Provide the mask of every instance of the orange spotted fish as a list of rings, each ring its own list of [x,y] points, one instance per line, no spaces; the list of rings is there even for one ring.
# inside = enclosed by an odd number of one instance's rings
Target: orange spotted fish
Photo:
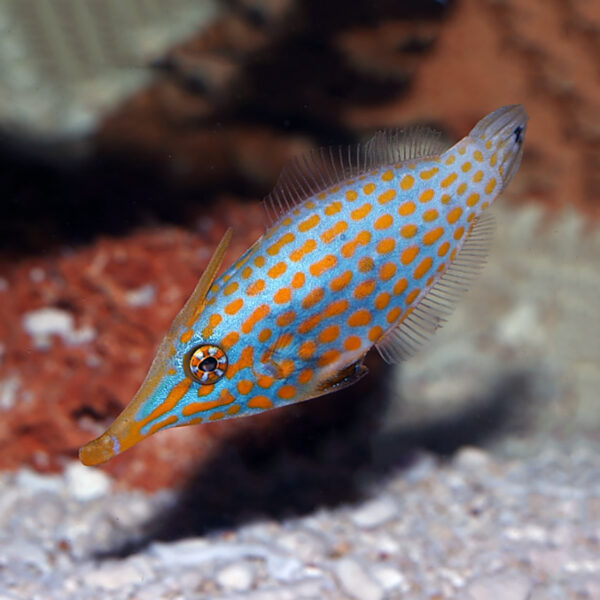
[[[134,398],[106,432],[80,449],[80,459],[86,466],[102,463],[152,434],[166,428],[250,415],[327,394],[355,383],[368,372],[362,361],[374,345],[386,362],[396,362],[411,356],[437,328],[483,263],[493,226],[483,212],[510,182],[520,163],[527,117],[521,105],[501,107],[481,120],[463,140],[446,149],[437,134],[422,128],[380,133],[363,146],[323,150],[288,164],[273,191],[264,201],[268,221],[266,233],[221,276],[216,277],[232,233],[227,231],[193,293],[175,319],[158,350],[148,374]]]

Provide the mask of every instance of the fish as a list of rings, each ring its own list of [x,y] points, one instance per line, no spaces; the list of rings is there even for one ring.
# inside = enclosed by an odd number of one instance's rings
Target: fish
[[[262,236],[222,274],[218,275],[233,232],[227,230],[187,302],[176,316],[157,351],[147,375],[130,403],[101,436],[82,446],[78,455],[85,466],[101,464],[155,433],[172,427],[209,423],[235,417],[249,416],[334,392],[355,384],[367,374],[364,357],[374,347],[386,362],[394,364],[413,356],[444,322],[485,261],[494,227],[487,208],[505,190],[520,165],[528,116],[521,105],[502,106],[479,121],[468,135],[452,146],[443,142],[439,133],[422,126],[376,133],[368,142],[352,146],[323,149],[294,159],[285,166],[272,192],[264,199],[265,230]]]

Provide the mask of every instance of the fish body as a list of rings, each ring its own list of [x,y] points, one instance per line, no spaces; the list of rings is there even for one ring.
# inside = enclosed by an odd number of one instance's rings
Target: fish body
[[[104,435],[81,448],[80,457],[85,464],[99,464],[155,432],[170,427],[249,415],[326,394],[354,383],[367,372],[361,361],[374,345],[389,363],[409,357],[438,326],[482,263],[491,228],[483,213],[510,181],[520,162],[527,117],[521,106],[506,106],[488,115],[463,139],[447,150],[431,132],[424,130],[379,134],[362,148],[325,152],[289,165],[265,205],[270,224],[263,236],[221,276],[216,277],[230,234],[225,236],[197,287],[171,326],[137,395]]]

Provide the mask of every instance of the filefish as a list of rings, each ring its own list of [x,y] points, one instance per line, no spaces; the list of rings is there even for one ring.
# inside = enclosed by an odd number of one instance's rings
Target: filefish
[[[448,149],[437,133],[421,127],[377,133],[367,144],[320,150],[286,165],[272,193],[265,199],[266,231],[224,274],[217,276],[232,233],[228,229],[192,294],[171,325],[137,394],[104,434],[80,448],[80,460],[87,465],[101,464],[159,430],[255,414],[333,392],[352,385],[367,374],[364,357],[373,346],[388,364],[398,362],[414,354],[439,327],[483,264],[494,226],[485,210],[511,181],[521,161],[527,116],[521,105],[502,107],[483,118],[466,137]]]

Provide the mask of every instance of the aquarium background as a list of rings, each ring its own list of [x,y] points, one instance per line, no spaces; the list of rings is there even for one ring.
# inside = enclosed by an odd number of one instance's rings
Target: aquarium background
[[[594,0],[549,3],[524,0],[391,1],[237,0],[191,1],[9,0],[0,6],[0,482],[0,592],[11,598],[467,598],[600,598],[600,369],[600,229],[600,3]],[[451,319],[422,352],[399,367],[389,367],[373,352],[368,361],[371,376],[343,392],[251,418],[161,432],[97,470],[76,464],[78,447],[101,433],[134,395],[170,322],[187,298],[227,226],[235,233],[225,261],[229,264],[264,231],[260,203],[289,159],[317,147],[367,141],[376,130],[422,123],[440,130],[450,142],[462,138],[485,113],[507,103],[523,103],[530,117],[521,169],[494,209],[498,230],[488,264]]]

